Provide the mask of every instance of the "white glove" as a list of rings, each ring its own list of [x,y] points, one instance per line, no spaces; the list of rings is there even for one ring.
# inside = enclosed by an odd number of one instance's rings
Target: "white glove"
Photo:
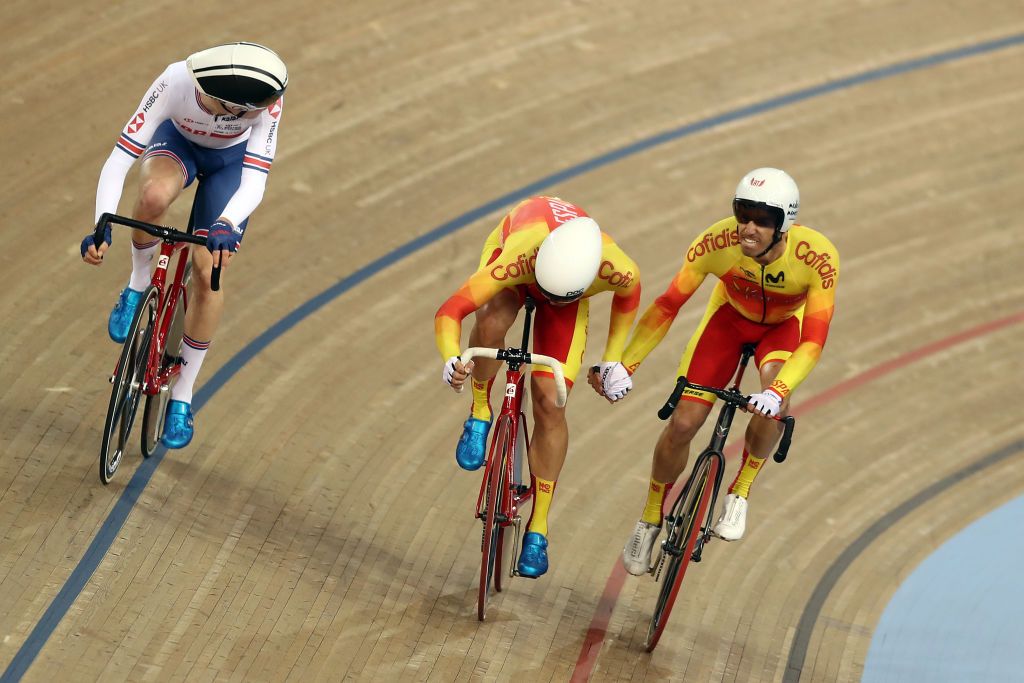
[[[624,366],[619,362],[602,362],[599,366],[601,385],[606,397],[613,402],[617,401],[625,397],[628,392],[632,389],[632,381],[631,377]]]
[[[442,378],[444,382],[450,386],[452,385],[453,377],[456,371],[455,364],[461,362],[459,356],[451,356],[446,362],[443,371]]]
[[[750,397],[749,404],[758,412],[767,417],[773,417],[779,415],[783,398],[775,391],[769,388],[761,392]]]

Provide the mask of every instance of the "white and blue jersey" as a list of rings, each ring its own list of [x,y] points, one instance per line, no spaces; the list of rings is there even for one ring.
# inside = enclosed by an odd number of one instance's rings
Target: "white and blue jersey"
[[[284,101],[283,97],[253,118],[241,118],[230,115],[216,115],[205,107],[184,61],[170,64],[147,91],[134,115],[129,119],[102,169],[97,191],[95,220],[104,212],[116,213],[126,176],[134,161],[139,157],[164,156],[179,162],[185,187],[198,178],[199,183],[191,222],[202,231],[222,216],[241,229],[263,197],[267,177],[274,158]]]

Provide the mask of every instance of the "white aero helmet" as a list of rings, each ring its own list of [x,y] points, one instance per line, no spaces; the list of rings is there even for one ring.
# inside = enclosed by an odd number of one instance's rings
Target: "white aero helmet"
[[[737,186],[733,203],[734,214],[743,204],[769,208],[775,216],[777,234],[786,232],[796,219],[799,208],[799,190],[794,180],[782,170],[769,167],[762,167],[754,170],[745,175]]]
[[[548,299],[558,302],[570,302],[580,298],[597,276],[603,250],[601,230],[596,222],[588,217],[576,217],[552,230],[539,247],[535,265],[535,275],[538,286]]]
[[[267,106],[284,93],[288,82],[287,67],[276,53],[265,46],[248,42],[237,42],[217,46],[192,54],[185,60],[190,73],[199,91],[220,101],[254,110]]]

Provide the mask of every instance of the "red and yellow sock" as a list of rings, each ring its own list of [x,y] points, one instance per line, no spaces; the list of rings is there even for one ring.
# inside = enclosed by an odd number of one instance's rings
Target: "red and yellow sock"
[[[729,488],[729,492],[745,498],[749,497],[749,492],[750,488],[765,462],[767,458],[760,458],[750,454],[744,447],[742,464],[736,478]]]
[[[663,516],[663,508],[665,499],[672,486],[672,482],[665,483],[659,482],[651,477],[647,501],[641,519],[645,522],[659,526],[662,524]]]
[[[489,403],[489,396],[491,387],[493,383],[493,377],[492,379],[481,382],[475,378],[471,377],[471,382],[473,402],[471,416],[479,420],[489,421],[492,415]]]
[[[532,477],[534,486],[533,507],[526,531],[535,532],[547,536],[548,532],[547,516],[552,500],[556,482],[543,479],[536,477]]]

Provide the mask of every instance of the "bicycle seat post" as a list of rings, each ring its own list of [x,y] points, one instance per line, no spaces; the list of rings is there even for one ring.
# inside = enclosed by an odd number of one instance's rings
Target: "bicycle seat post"
[[[531,296],[526,296],[524,304],[525,310],[526,311],[525,316],[521,349],[524,355],[529,354],[529,344],[532,316],[535,309],[535,303]]]

